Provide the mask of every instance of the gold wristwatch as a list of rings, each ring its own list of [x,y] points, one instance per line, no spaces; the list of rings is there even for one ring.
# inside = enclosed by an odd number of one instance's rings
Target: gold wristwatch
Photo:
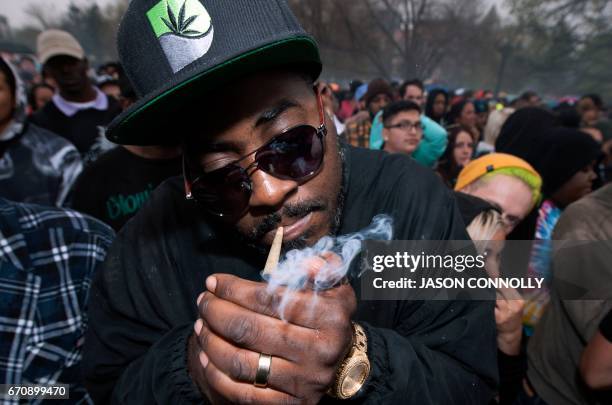
[[[329,389],[328,394],[336,398],[343,399],[348,399],[354,396],[362,387],[370,373],[370,363],[367,354],[367,338],[364,330],[359,324],[352,322],[354,332],[352,344],[349,352],[339,367],[336,373],[336,379],[332,387]]]

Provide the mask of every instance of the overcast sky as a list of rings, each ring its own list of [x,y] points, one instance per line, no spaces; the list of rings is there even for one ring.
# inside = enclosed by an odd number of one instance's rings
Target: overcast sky
[[[78,5],[83,4],[90,4],[95,2],[102,6],[113,3],[117,0],[4,0],[0,0],[0,13],[8,17],[12,27],[19,27],[28,22],[29,18],[23,11],[28,5],[33,3],[40,4],[44,4],[47,9],[54,15],[60,14],[66,11],[69,4],[73,1]],[[501,5],[504,0],[486,0],[488,3]]]
[[[38,4],[43,4],[54,16],[66,11],[71,1],[78,5],[85,4],[97,3],[100,5],[112,4],[116,0],[0,0],[0,14],[6,15],[10,22],[11,27],[19,27],[28,22],[29,18],[23,11],[28,5],[33,3]]]

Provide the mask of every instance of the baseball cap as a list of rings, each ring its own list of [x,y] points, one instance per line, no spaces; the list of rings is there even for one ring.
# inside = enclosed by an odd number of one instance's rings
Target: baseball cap
[[[76,38],[69,33],[65,31],[54,29],[43,31],[37,38],[37,56],[40,63],[44,64],[53,57],[62,55],[71,56],[77,59],[83,59],[85,56],[85,52]]]
[[[121,22],[118,33],[119,58],[139,100],[110,123],[106,133],[108,139],[118,144],[147,145],[159,145],[175,143],[180,134],[176,124],[195,119],[184,110],[215,91],[243,76],[260,71],[288,65],[298,65],[316,81],[322,69],[317,43],[300,26],[285,0],[132,0]]]

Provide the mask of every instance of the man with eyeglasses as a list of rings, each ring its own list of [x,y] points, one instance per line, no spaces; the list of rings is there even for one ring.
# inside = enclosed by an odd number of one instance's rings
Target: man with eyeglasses
[[[404,82],[400,88],[400,95],[403,100],[417,104],[421,111],[420,121],[423,128],[422,133],[421,140],[416,150],[412,152],[412,157],[424,166],[433,167],[444,152],[448,142],[447,132],[443,127],[423,113],[425,98],[425,91],[423,83],[418,79],[415,79]],[[376,149],[380,148],[383,142],[381,129],[377,128],[376,123],[378,116],[375,120],[375,128],[377,129],[372,131],[370,140],[371,148]]]
[[[121,61],[142,99],[110,125],[108,135],[114,142],[143,145],[160,144],[179,137],[184,146],[184,176],[161,184],[147,204],[122,230],[92,288],[89,325],[83,366],[88,388],[95,401],[136,404],[221,403],[335,403],[347,398],[359,403],[489,403],[496,380],[493,308],[491,303],[443,301],[360,301],[357,276],[324,291],[300,290],[281,316],[277,294],[270,294],[260,274],[277,228],[284,225],[283,249],[311,246],[323,236],[352,233],[366,227],[377,213],[392,215],[396,239],[467,239],[451,193],[442,187],[432,174],[405,157],[340,145],[332,120],[326,115],[314,83],[322,68],[316,43],[300,28],[285,1],[241,0],[224,1],[202,0],[172,1],[132,0],[117,34]]]
[[[423,128],[421,122],[421,109],[417,104],[407,101],[401,101],[392,104],[385,109],[382,114],[383,128],[383,139],[384,143],[382,149],[387,152],[392,153],[402,153],[410,155],[417,149],[421,141],[423,134]]]

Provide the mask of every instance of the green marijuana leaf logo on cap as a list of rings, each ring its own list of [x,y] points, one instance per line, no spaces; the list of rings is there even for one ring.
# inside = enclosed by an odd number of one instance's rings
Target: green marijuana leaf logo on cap
[[[147,17],[174,72],[178,72],[186,66],[205,55],[212,45],[214,31],[211,18],[204,6],[197,0],[162,0],[147,12]]]

